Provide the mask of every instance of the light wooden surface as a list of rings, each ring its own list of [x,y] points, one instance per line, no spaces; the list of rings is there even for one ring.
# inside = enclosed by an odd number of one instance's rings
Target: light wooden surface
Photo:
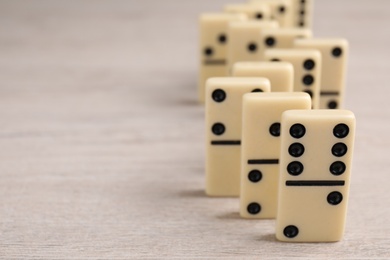
[[[390,119],[389,95],[390,69],[389,56],[390,0],[316,0],[315,36],[342,36],[350,39],[351,49],[346,106],[357,115],[357,131],[350,201],[345,239],[339,243],[319,244],[292,244],[276,242],[274,236],[274,220],[254,221],[243,220],[238,217],[238,200],[207,198],[204,194],[204,110],[196,103],[197,51],[197,16],[201,11],[218,11],[227,0],[107,1],[0,1],[0,258],[5,259],[54,259],[197,258],[291,258],[355,258],[390,259]]]

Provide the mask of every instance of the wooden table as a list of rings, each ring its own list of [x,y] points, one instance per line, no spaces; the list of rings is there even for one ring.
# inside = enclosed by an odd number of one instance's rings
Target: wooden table
[[[204,108],[196,103],[197,51],[197,15],[202,12],[219,10],[228,0],[181,1],[177,0],[155,1],[150,0],[80,1],[27,1],[1,0],[0,8],[0,257],[4,259],[44,259],[207,258],[305,258],[353,259],[357,258],[390,259],[390,141],[390,89],[389,36],[390,18],[390,0],[316,0],[314,35],[319,36],[339,36],[349,38],[351,45],[346,106],[357,115],[357,131],[350,201],[345,238],[342,242],[322,244],[293,244],[277,242],[274,237],[274,220],[250,221],[238,217],[238,198],[209,198],[204,195]]]

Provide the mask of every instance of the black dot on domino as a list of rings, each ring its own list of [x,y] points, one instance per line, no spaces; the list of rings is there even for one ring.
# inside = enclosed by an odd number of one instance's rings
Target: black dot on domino
[[[332,101],[328,102],[328,108],[331,109],[336,109],[338,107],[338,103],[335,101]]]
[[[286,9],[284,6],[280,6],[279,9],[279,13],[284,13]]]
[[[213,49],[210,47],[206,47],[204,50],[204,54],[207,56],[212,56],[213,54]]]
[[[260,19],[259,20],[263,18],[263,14],[262,13],[258,13],[255,15],[256,19]]]
[[[290,135],[293,137],[298,139],[304,136],[306,132],[306,128],[301,124],[295,124],[290,127]]]
[[[337,205],[341,203],[343,199],[343,197],[341,193],[336,191],[329,193],[327,197],[327,200],[329,204],[333,205]]]
[[[216,102],[223,102],[226,98],[226,94],[224,90],[220,89],[217,89],[212,92],[212,99]]]
[[[307,70],[311,70],[315,67],[315,63],[312,59],[308,59],[304,61],[303,67]]]
[[[304,85],[309,86],[313,84],[314,83],[314,79],[313,76],[309,75],[305,75],[302,80],[302,81]]]
[[[337,161],[332,163],[329,169],[332,174],[336,176],[338,176],[344,173],[346,169],[346,165],[342,162],[341,161]]]
[[[294,143],[292,144],[291,144],[288,150],[290,155],[294,157],[298,157],[302,156],[305,150],[304,146],[302,144],[298,143]]]
[[[337,144],[333,145],[332,150],[332,154],[337,157],[341,157],[345,155],[347,152],[347,146],[343,143],[335,143]]]
[[[258,170],[254,170],[250,171],[248,175],[248,179],[252,182],[256,183],[260,181],[262,178],[262,173]]]
[[[227,41],[227,36],[224,34],[220,34],[218,38],[218,40],[221,44],[225,44]]]
[[[276,43],[276,42],[275,38],[271,37],[267,37],[265,40],[265,44],[270,47],[274,46]]]
[[[342,54],[342,49],[340,47],[336,47],[332,49],[332,56],[336,57],[340,57]]]
[[[257,202],[254,202],[250,203],[247,207],[248,214],[249,213],[253,215],[257,214],[261,211],[261,207],[260,204],[256,203]]]
[[[334,127],[333,132],[334,136],[338,138],[345,138],[349,133],[349,127],[345,124],[339,124]]]
[[[222,135],[225,131],[225,126],[221,123],[215,123],[212,127],[212,132],[216,135]]]
[[[293,176],[297,176],[301,174],[303,172],[304,168],[303,164],[297,161],[292,161],[294,162],[289,163],[287,167],[287,170],[289,174]]]
[[[292,238],[296,237],[299,233],[299,229],[295,226],[294,225],[290,225],[286,227],[285,227],[283,231],[284,236],[286,236],[288,238]]]
[[[257,45],[254,43],[249,43],[247,47],[250,52],[255,52],[257,49]]]
[[[269,131],[271,135],[276,137],[280,136],[280,123],[274,123],[270,126]]]

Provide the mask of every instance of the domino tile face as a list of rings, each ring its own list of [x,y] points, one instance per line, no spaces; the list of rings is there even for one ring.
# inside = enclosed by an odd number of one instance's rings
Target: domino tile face
[[[270,83],[268,79],[262,78],[227,78],[212,78],[207,81],[206,92],[206,190],[206,194],[210,196],[238,196],[240,187],[240,166],[242,111],[242,98],[245,93],[256,92],[260,91],[265,92],[270,92]]]
[[[275,92],[271,93],[252,93],[244,95],[243,104],[241,168],[240,212],[240,215],[245,218],[276,218],[279,172],[280,136],[280,128],[281,116],[284,111],[291,109],[311,109],[311,100],[309,95],[305,93],[295,92]]]
[[[273,50],[269,50],[265,52],[265,59],[268,61],[273,61],[277,62],[282,61],[290,62],[294,67],[294,92],[306,92],[311,96],[312,100],[313,108],[318,110],[319,106],[320,97],[321,71],[322,61],[320,52],[316,50],[294,49],[277,49]]]
[[[341,240],[344,231],[349,191],[355,128],[355,118],[352,112],[344,110],[291,110],[283,113],[282,118],[280,169],[279,194],[276,227],[276,236],[278,240],[290,242],[331,242]]]
[[[199,102],[203,103],[205,98],[205,83],[207,79],[211,77],[226,76],[227,66],[227,44],[229,40],[227,35],[229,23],[233,21],[242,21],[247,19],[246,15],[241,14],[213,13],[201,15],[199,23],[200,37],[199,49],[200,57],[198,88],[198,96]]]
[[[262,59],[263,50],[261,49],[260,34],[261,31],[267,28],[278,28],[278,23],[274,21],[245,21],[243,22],[235,22],[230,24],[228,31],[228,36],[231,40],[228,44],[228,56],[227,54],[228,64],[227,73],[230,73],[232,67],[236,62],[245,61],[258,61]]]
[[[252,0],[248,3],[256,5],[257,4],[265,4],[269,6],[271,15],[271,19],[276,21],[279,23],[280,27],[291,27],[293,26],[293,22],[294,10],[292,4],[294,3],[290,0]]]
[[[345,85],[347,68],[348,50],[348,42],[344,39],[300,39],[293,41],[296,48],[315,49],[321,52],[322,56],[321,86],[320,89],[320,108],[325,109],[339,109],[343,107],[343,103],[345,90]]]

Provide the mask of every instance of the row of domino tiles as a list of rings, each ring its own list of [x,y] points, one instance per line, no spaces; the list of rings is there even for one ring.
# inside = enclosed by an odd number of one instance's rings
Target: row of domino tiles
[[[313,4],[312,0],[257,0],[252,3],[227,6],[225,10],[230,10],[225,13],[216,13],[202,14],[200,18],[200,62],[198,86],[199,100],[202,104],[205,99],[205,83],[208,78],[215,77],[264,77],[269,78],[273,87],[272,91],[303,91],[311,95],[313,102],[313,108],[327,108],[332,109],[341,108],[345,89],[346,66],[348,55],[348,41],[342,38],[314,38],[310,29]],[[281,65],[282,68],[271,71],[267,69],[269,62],[289,62],[293,68],[288,70]],[[258,5],[263,9],[262,14],[267,13],[265,6],[274,6],[268,9],[269,15],[262,15],[260,20],[252,13],[259,14]],[[304,20],[305,27],[301,27],[285,21]],[[286,75],[285,81],[280,75]]]
[[[244,218],[276,218],[276,236],[278,240],[292,242],[325,242],[338,241],[343,237],[348,198],[355,125],[355,118],[352,112],[340,109],[345,86],[345,78],[348,42],[341,38],[323,39],[312,38],[312,33],[308,27],[311,23],[311,15],[312,0],[257,0],[247,4],[230,5],[225,8],[226,13],[202,15],[200,20],[201,28],[201,57],[199,84],[199,100],[205,102],[207,147],[206,162],[206,193],[210,196],[240,196],[240,215]],[[293,16],[288,10],[300,10]]]

